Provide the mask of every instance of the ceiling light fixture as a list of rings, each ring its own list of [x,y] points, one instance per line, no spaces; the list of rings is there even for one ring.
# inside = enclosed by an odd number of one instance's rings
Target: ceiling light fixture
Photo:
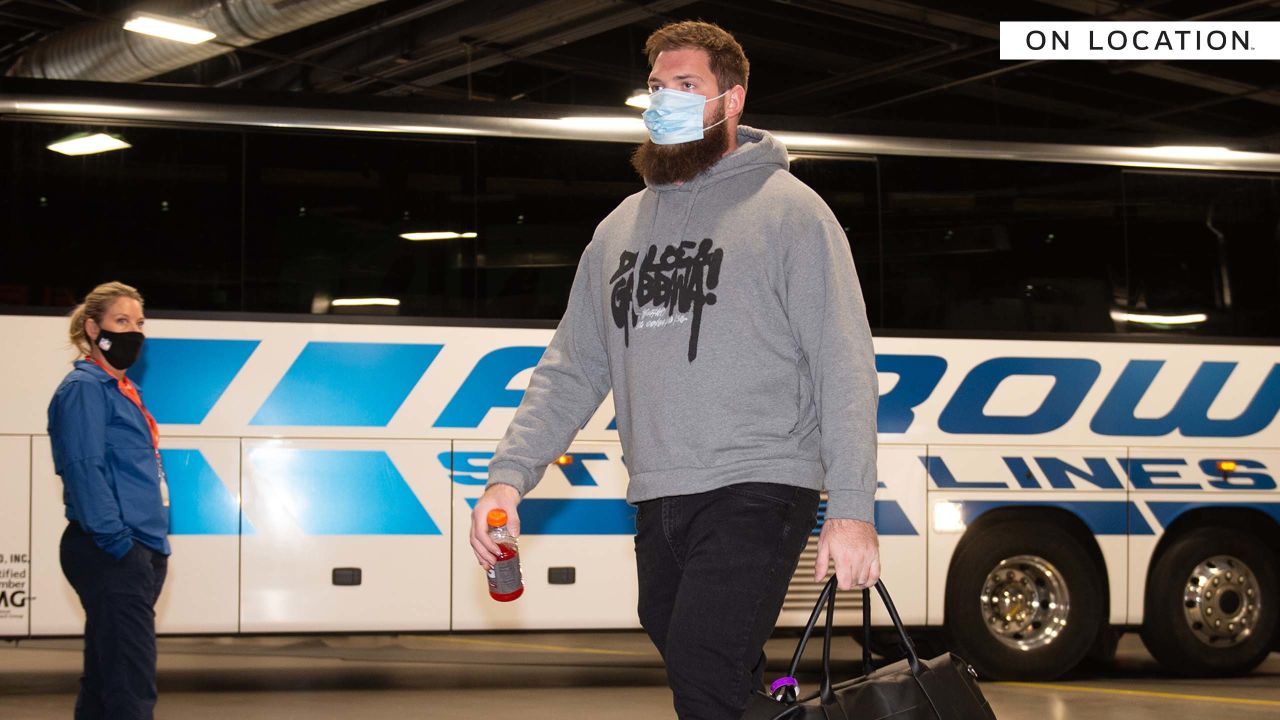
[[[369,297],[371,298],[341,298],[332,300],[331,306],[336,307],[377,306],[382,306],[397,307],[401,304],[399,299],[387,298]]]
[[[412,241],[427,241],[461,239],[473,239],[477,237],[477,233],[473,232],[466,232],[462,233],[445,231],[439,232],[411,232],[399,234],[401,238]]]
[[[610,133],[615,132],[642,132],[646,129],[643,120],[638,117],[592,116],[571,116],[559,118],[559,122],[562,126],[573,130]]]
[[[124,30],[193,45],[204,43],[216,37],[215,33],[167,18],[146,13],[137,13],[123,25]]]
[[[1239,153],[1226,147],[1216,146],[1160,146],[1150,148],[1151,154],[1157,157],[1170,159],[1219,160],[1227,160],[1235,158]]]
[[[1112,319],[1117,321],[1153,325],[1186,325],[1207,322],[1208,316],[1203,313],[1195,313],[1179,315],[1167,315],[1134,313],[1112,310],[1111,315]]]
[[[626,105],[644,110],[649,108],[650,104],[650,92],[646,89],[636,89],[632,94],[625,102]]]
[[[129,148],[132,146],[117,136],[104,133],[80,133],[62,139],[47,146],[48,150],[71,156],[87,155]]]

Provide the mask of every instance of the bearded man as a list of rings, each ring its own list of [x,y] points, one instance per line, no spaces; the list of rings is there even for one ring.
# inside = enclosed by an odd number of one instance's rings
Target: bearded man
[[[840,589],[870,587],[881,573],[875,527],[877,376],[865,308],[848,241],[829,207],[788,171],[787,150],[768,133],[741,125],[749,66],[740,44],[712,23],[682,22],[657,29],[646,43],[652,106],[644,114],[650,137],[631,159],[647,185],[603,220],[581,258],[565,315],[532,378],[523,400],[490,465],[488,486],[472,515],[471,545],[481,566],[492,567],[498,551],[485,532],[487,511],[501,507],[518,534],[517,504],[562,453],[612,388],[629,480],[627,500],[637,508],[635,542],[641,623],[664,659],[677,713],[682,720],[737,720],[764,677],[763,646],[773,628],[802,551],[816,523],[821,489],[828,498],[813,577],[820,582],[833,564]]]

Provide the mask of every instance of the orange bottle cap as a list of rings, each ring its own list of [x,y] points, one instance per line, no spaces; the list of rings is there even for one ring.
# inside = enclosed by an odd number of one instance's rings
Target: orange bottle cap
[[[490,527],[499,527],[507,524],[508,516],[504,509],[493,509],[487,513],[487,522]]]

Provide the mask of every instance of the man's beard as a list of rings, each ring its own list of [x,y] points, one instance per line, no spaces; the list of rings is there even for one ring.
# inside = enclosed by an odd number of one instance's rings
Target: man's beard
[[[729,143],[727,124],[721,122],[725,115],[723,107],[712,121],[721,123],[707,130],[702,139],[673,145],[659,145],[648,139],[634,151],[631,160],[633,167],[642,178],[655,185],[667,185],[691,180],[714,165],[727,151]]]

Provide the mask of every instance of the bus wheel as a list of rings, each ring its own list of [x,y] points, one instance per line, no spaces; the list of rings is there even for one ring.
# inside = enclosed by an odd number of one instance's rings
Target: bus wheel
[[[1220,676],[1247,674],[1267,657],[1276,628],[1280,600],[1275,567],[1262,542],[1247,534],[1227,528],[1209,527],[1196,529],[1173,541],[1152,565],[1146,598],[1142,638],[1149,651],[1165,668],[1183,675]]]
[[[945,609],[946,625],[956,652],[977,669],[982,677],[996,679],[1052,679],[1075,667],[1093,646],[1103,620],[1102,586],[1087,550],[1073,536],[1046,523],[1011,521],[983,528],[981,533],[963,543],[954,557],[948,579]]]

